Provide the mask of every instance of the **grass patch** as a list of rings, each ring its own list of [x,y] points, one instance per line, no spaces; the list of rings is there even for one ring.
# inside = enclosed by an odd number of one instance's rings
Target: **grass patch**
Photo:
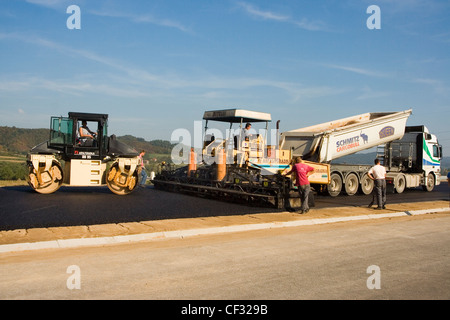
[[[24,180],[0,180],[0,187],[18,186],[26,186],[29,184]]]

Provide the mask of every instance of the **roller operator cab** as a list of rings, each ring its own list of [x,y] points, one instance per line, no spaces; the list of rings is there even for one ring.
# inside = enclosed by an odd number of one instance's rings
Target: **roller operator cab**
[[[29,169],[28,180],[29,185],[36,191],[44,194],[53,193],[64,183],[71,186],[102,186],[106,184],[114,194],[125,195],[131,193],[138,184],[140,166],[139,165],[139,153],[133,148],[116,140],[115,135],[108,137],[108,114],[83,113],[69,112],[68,117],[51,117],[50,126],[50,135],[49,140],[38,145],[31,149],[28,155],[27,164]]]

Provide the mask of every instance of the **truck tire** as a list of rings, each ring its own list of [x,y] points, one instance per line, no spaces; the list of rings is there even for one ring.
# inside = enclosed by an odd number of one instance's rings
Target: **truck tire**
[[[427,181],[425,185],[422,186],[423,190],[426,191],[430,192],[434,189],[435,183],[435,178],[433,174],[431,173],[429,173],[427,177]]]
[[[400,194],[403,193],[406,188],[406,177],[402,174],[401,173],[394,181],[394,186],[396,193]]]
[[[371,179],[370,178],[366,172],[361,179],[360,186],[360,190],[362,194],[366,195],[370,195],[373,191],[374,185],[374,181]]]
[[[330,182],[327,186],[327,190],[329,195],[333,197],[335,197],[339,195],[342,189],[342,180],[341,176],[337,173],[333,173],[330,178]]]
[[[345,180],[345,191],[347,195],[351,196],[357,193],[359,185],[359,180],[357,175],[353,173],[349,173],[351,174],[348,174]]]

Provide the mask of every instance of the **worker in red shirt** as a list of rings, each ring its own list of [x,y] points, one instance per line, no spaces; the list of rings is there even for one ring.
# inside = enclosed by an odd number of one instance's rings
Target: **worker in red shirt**
[[[309,200],[309,194],[311,190],[310,185],[308,178],[310,175],[314,173],[314,168],[304,163],[301,157],[296,157],[295,162],[292,167],[292,168],[289,172],[285,173],[286,175],[290,174],[294,172],[295,174],[296,180],[295,184],[298,188],[299,194],[300,194],[301,204],[300,212],[301,214],[309,212],[308,198]]]

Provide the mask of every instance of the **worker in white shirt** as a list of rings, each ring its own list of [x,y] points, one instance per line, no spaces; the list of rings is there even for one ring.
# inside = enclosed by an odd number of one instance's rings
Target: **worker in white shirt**
[[[252,135],[250,131],[251,129],[251,123],[246,123],[246,125],[244,129],[242,131],[242,141],[249,141],[251,137],[251,135]]]
[[[380,210],[385,209],[386,199],[386,169],[380,163],[379,158],[374,160],[375,165],[369,170],[368,175],[374,182],[375,193],[378,207],[374,208]]]

